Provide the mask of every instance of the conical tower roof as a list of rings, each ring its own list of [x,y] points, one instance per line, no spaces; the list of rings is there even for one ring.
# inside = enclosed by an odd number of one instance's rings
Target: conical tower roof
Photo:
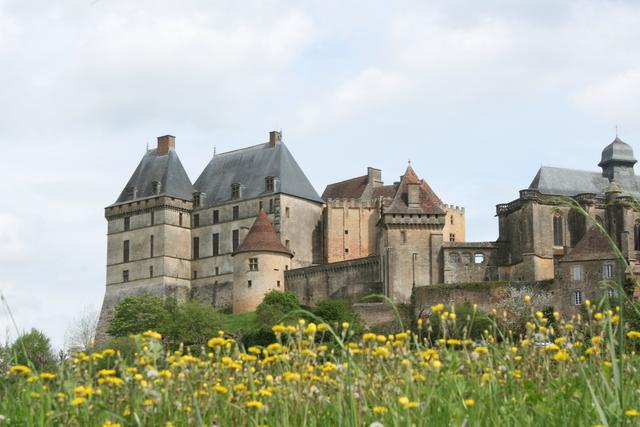
[[[266,213],[261,209],[252,227],[242,243],[234,253],[235,254],[246,252],[273,252],[286,254],[293,258],[293,255],[287,247],[283,245],[280,239],[273,228]]]
[[[394,198],[390,205],[385,212],[392,214],[396,213],[403,214],[444,214],[443,203],[427,183],[419,178],[410,164],[402,177]],[[420,200],[419,207],[415,208],[408,207],[408,186],[411,184],[419,184]]]

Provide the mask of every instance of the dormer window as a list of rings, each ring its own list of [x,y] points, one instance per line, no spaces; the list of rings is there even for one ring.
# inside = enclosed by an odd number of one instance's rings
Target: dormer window
[[[135,199],[137,196],[137,188],[134,186],[130,187],[127,187],[127,199]]]
[[[241,196],[241,185],[238,183],[233,183],[231,187],[231,198],[234,199],[239,199]]]
[[[155,195],[159,195],[161,190],[161,183],[158,181],[153,181],[152,184],[152,193]]]
[[[275,190],[275,178],[271,176],[265,178],[265,184],[266,192],[274,192]]]
[[[193,201],[194,207],[200,207],[201,203],[201,197],[200,193],[196,192],[194,192],[193,195]]]

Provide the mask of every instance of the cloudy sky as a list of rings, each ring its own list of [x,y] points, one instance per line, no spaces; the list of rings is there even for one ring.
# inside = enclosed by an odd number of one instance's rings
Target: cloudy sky
[[[466,207],[468,240],[496,239],[495,204],[513,200],[530,182],[541,164],[596,170],[601,149],[614,138],[617,124],[622,138],[640,150],[640,1],[539,0],[344,1],[104,0],[0,0],[0,289],[5,294],[20,329],[41,328],[61,347],[66,327],[85,306],[99,308],[104,291],[106,243],[103,208],[115,200],[143,154],[147,143],[153,146],[158,135],[176,134],[178,152],[193,181],[211,158],[215,146],[219,152],[267,141],[268,130],[283,129],[284,139],[319,192],[329,183],[364,174],[368,165],[382,168],[387,183],[398,179],[409,159],[445,202]],[[0,311],[0,337],[15,336],[3,307]]]

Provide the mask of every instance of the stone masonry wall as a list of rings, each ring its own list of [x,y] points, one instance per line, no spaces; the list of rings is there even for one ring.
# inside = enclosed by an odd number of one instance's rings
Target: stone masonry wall
[[[380,257],[369,257],[360,259],[285,271],[285,289],[296,293],[302,304],[313,305],[324,299],[330,298],[337,299],[344,299],[352,303],[360,302],[367,295],[382,293],[382,281],[380,271]]]

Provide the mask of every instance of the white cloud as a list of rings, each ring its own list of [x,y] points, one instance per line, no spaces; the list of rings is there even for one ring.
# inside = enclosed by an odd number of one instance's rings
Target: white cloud
[[[632,70],[612,77],[600,83],[595,84],[586,88],[575,96],[574,100],[578,107],[585,109],[597,117],[603,118],[610,123],[624,124],[637,122],[638,114],[640,110],[640,70]]]

